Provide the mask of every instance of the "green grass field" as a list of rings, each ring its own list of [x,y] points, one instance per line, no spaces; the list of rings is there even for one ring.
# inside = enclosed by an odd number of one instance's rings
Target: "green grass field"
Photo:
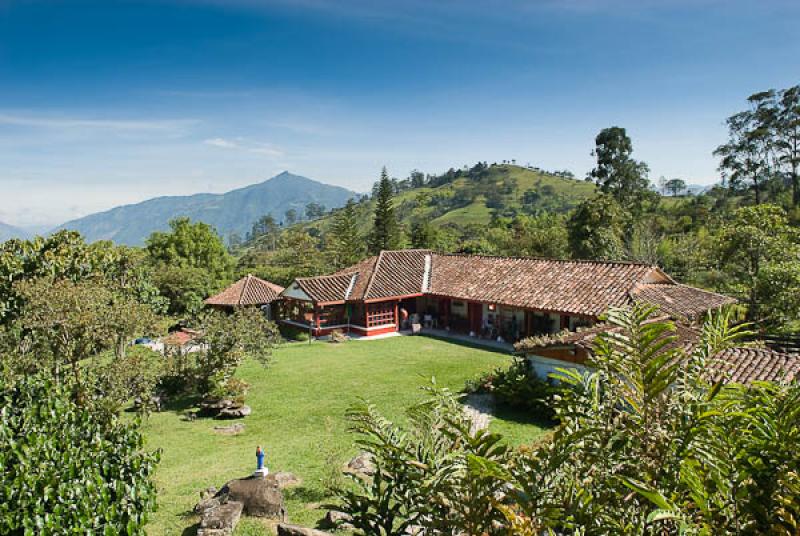
[[[221,422],[203,418],[190,422],[182,419],[183,407],[154,414],[144,424],[148,447],[162,449],[162,459],[156,475],[159,491],[159,508],[147,529],[149,535],[195,534],[197,518],[186,514],[197,501],[199,491],[209,486],[220,486],[230,479],[247,475],[254,470],[256,445],[263,445],[267,454],[267,464],[271,471],[291,471],[304,480],[301,486],[287,490],[286,495],[290,521],[312,527],[325,513],[319,506],[328,500],[321,480],[331,472],[330,465],[341,466],[356,453],[344,416],[346,409],[360,397],[373,403],[391,419],[403,420],[404,409],[425,396],[421,389],[435,376],[438,385],[460,392],[466,380],[510,361],[509,355],[424,337],[395,337],[373,341],[352,341],[338,345],[321,342],[310,344],[296,343],[276,349],[273,362],[267,369],[254,362],[243,363],[238,374],[251,385],[247,400],[254,413],[244,420],[246,431],[238,436],[218,435],[212,428]],[[511,444],[530,443],[543,434],[534,417],[506,412],[492,421],[492,429],[505,435]],[[256,521],[243,519],[236,536],[266,534],[266,529]]]

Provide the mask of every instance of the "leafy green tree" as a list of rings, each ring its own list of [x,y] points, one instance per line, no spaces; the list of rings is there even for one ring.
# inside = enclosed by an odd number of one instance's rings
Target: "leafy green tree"
[[[100,350],[113,349],[118,359],[124,357],[127,345],[134,336],[148,333],[154,329],[157,317],[148,306],[137,302],[129,297],[114,293],[106,287],[92,281],[73,282],[69,280],[53,280],[47,277],[35,280],[21,281],[15,285],[15,290],[22,299],[24,305],[15,323],[21,342],[30,346],[26,353],[36,355],[36,361],[25,361],[26,366],[36,365],[36,370],[46,369],[57,378],[63,378],[62,368],[66,367],[71,372],[76,386],[83,384],[82,372]]]
[[[257,241],[263,237],[267,237],[263,244],[267,249],[272,250],[277,249],[277,238],[280,232],[280,227],[272,215],[268,214],[258,219],[253,225],[247,236],[248,243]]]
[[[397,249],[401,243],[401,231],[393,203],[394,187],[388,175],[386,168],[383,168],[380,179],[376,185],[374,196],[375,203],[373,227],[368,239],[368,245],[370,254],[376,254],[383,250]]]
[[[748,314],[751,319],[766,320],[774,294],[762,295],[759,291],[779,291],[779,285],[770,282],[771,277],[776,276],[783,279],[778,273],[786,270],[781,267],[785,262],[790,273],[797,266],[800,255],[800,236],[795,228],[789,226],[787,216],[784,210],[774,205],[765,204],[737,209],[729,220],[723,225],[720,236],[720,246],[719,253],[732,290],[745,297],[748,308]],[[766,276],[762,271],[769,266]]]
[[[515,219],[512,224],[511,242],[503,246],[503,255],[522,255],[547,258],[567,258],[570,254],[567,226],[564,217],[556,214],[546,213],[538,216],[520,216]]]
[[[624,258],[624,234],[629,218],[617,201],[610,195],[601,194],[586,200],[579,205],[568,221],[569,244],[574,258],[611,260]]]
[[[223,280],[230,277],[233,262],[226,250],[223,241],[210,225],[200,222],[192,223],[189,218],[183,217],[170,221],[170,232],[155,232],[147,240],[146,249],[153,262],[163,265],[206,269],[216,280]]]
[[[434,248],[436,244],[436,231],[428,221],[424,220],[418,220],[412,223],[410,233],[411,245],[413,248],[426,249]]]
[[[648,168],[645,163],[634,160],[631,156],[633,149],[632,142],[625,129],[617,126],[604,129],[598,134],[595,140],[596,147],[593,153],[597,160],[596,167],[591,171],[590,176],[595,179],[602,192],[611,195],[624,208],[634,213],[639,211],[642,203],[652,196],[647,177]]]
[[[776,151],[778,164],[784,169],[792,188],[792,198],[794,206],[800,206],[800,84],[780,91],[777,103],[777,109],[775,125],[776,139],[774,146]]]
[[[198,341],[202,349],[195,353],[197,365],[195,371],[199,389],[201,394],[208,395],[217,387],[230,381],[238,367],[245,358],[256,359],[265,366],[269,363],[273,348],[280,339],[277,328],[273,322],[268,321],[262,312],[255,308],[239,308],[232,315],[214,311],[204,319],[200,328],[201,335]]]
[[[666,181],[664,186],[667,191],[671,192],[672,196],[678,196],[680,193],[685,191],[687,187],[686,182],[682,179],[678,178],[674,178]]]
[[[319,240],[300,227],[288,229],[282,237],[280,248],[274,260],[274,264],[288,270],[292,278],[318,275],[324,271],[322,254],[319,250]]]
[[[148,238],[146,249],[156,272],[154,279],[162,295],[170,298],[170,312],[176,314],[191,313],[198,306],[199,302],[221,286],[230,279],[234,263],[218,234],[208,225],[201,222],[193,223],[187,218],[178,218],[170,222],[171,232],[155,232]]]
[[[735,114],[727,119],[729,138],[728,142],[718,147],[713,154],[721,158],[719,169],[728,180],[731,187],[738,188],[749,186],[753,190],[756,204],[761,203],[764,185],[772,176],[774,172],[772,159],[774,152],[774,138],[772,132],[776,117],[776,110],[774,104],[775,92],[771,90],[751,95],[748,99],[750,106],[748,110]]]
[[[410,174],[410,179],[411,187],[416,188],[420,188],[425,186],[425,176],[421,171],[414,169]]]
[[[315,202],[311,202],[306,205],[305,210],[305,215],[307,220],[314,220],[323,217],[326,211],[325,206]]]
[[[149,273],[142,269],[143,263],[130,248],[115,248],[109,241],[87,245],[79,233],[72,231],[60,231],[46,238],[40,237],[28,241],[10,240],[0,245],[0,323],[12,322],[23,305],[13,286],[20,281],[48,277],[58,280],[65,279],[77,282],[89,278],[106,278],[120,290],[135,294],[140,301],[158,303],[157,293],[149,282]]]
[[[349,199],[345,206],[335,212],[330,230],[325,236],[325,247],[328,264],[335,270],[339,270],[357,263],[363,258],[365,251],[363,238],[360,231],[355,203],[353,199]]]
[[[298,220],[298,215],[296,209],[293,208],[286,211],[284,215],[284,220],[286,225],[289,226],[294,225]]]
[[[77,405],[73,399],[72,385],[55,381],[42,374],[22,378],[11,384],[5,376],[0,377],[0,456],[3,478],[0,488],[0,534],[35,534],[44,536],[65,534],[144,535],[146,522],[156,506],[156,485],[152,478],[160,454],[146,452],[138,423],[124,420],[90,405]]]

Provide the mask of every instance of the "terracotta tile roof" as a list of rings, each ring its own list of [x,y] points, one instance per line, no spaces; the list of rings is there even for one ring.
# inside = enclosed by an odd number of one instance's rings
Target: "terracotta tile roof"
[[[335,273],[334,275],[347,274],[352,274],[356,273],[357,277],[348,299],[353,300],[357,300],[362,299],[376,266],[378,256],[374,256],[366,259],[357,264]]]
[[[270,303],[275,300],[284,289],[280,286],[252,275],[248,275],[231,285],[218,294],[205,300],[206,305],[231,306],[239,306],[262,305]]]
[[[676,318],[694,319],[708,310],[720,308],[725,305],[736,303],[736,299],[712,292],[680,284],[648,283],[638,285],[631,294],[632,299],[640,300],[658,306],[660,310]]]
[[[711,379],[745,384],[755,381],[794,381],[800,379],[800,355],[784,353],[766,347],[750,346],[739,346],[724,350],[709,360],[708,365]],[[600,333],[621,330],[621,328],[607,324],[598,324],[585,330],[561,335],[551,342],[544,341],[540,344],[524,345],[524,341],[518,344],[518,350],[522,353],[535,354],[536,348],[543,348],[573,345],[591,351],[594,340]],[[687,353],[692,352],[700,339],[702,333],[695,327],[677,321],[675,325],[677,339],[670,346],[682,347]]]
[[[800,379],[800,355],[783,353],[768,348],[758,347],[736,347],[724,351],[717,355],[709,364],[716,372],[715,378],[743,384],[755,381],[795,381]]]
[[[556,313],[579,315],[596,318],[611,307],[629,304],[634,299],[641,299],[663,307],[665,312],[676,317],[694,318],[698,313],[734,301],[724,296],[677,284],[657,267],[641,263],[544,259],[469,255],[439,254],[426,250],[385,251],[329,276],[299,279],[301,288],[316,302],[332,302],[372,300],[425,293],[462,300],[478,301]],[[345,279],[344,275],[355,276],[355,280]]]
[[[335,275],[299,278],[295,280],[299,287],[316,303],[330,303],[345,302],[349,291],[354,283],[354,279],[358,279],[358,272]]]
[[[431,255],[430,250],[401,250],[397,251],[382,251],[378,257],[373,273],[363,293],[363,298],[353,297],[359,299],[369,300],[399,296],[405,296],[423,293],[423,281],[425,277],[426,257]]]
[[[613,306],[621,306],[630,302],[629,294],[635,285],[652,278],[670,281],[659,269],[649,265],[623,262],[573,261],[437,254],[433,256],[431,283],[431,294],[461,299],[497,303],[512,306],[586,316],[597,317]]]

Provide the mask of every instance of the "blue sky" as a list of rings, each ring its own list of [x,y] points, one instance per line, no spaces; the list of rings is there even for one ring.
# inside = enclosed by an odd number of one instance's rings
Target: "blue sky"
[[[285,170],[366,192],[384,164],[394,176],[404,177],[414,168],[431,173],[467,163],[512,159],[550,169],[569,169],[582,177],[592,166],[593,138],[602,127],[624,125],[633,138],[636,156],[650,164],[652,177],[682,177],[693,183],[712,183],[716,178],[713,149],[725,140],[724,118],[742,108],[746,95],[770,87],[787,87],[800,82],[800,2],[784,0],[568,0],[422,1],[307,0],[39,1],[0,1],[0,221],[22,225],[50,225],[99,210],[156,196],[227,190],[265,179]]]

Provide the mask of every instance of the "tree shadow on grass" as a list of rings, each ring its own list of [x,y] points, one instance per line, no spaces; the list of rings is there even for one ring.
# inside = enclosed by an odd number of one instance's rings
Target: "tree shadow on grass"
[[[323,502],[331,498],[321,490],[310,488],[303,486],[294,487],[283,490],[286,500],[296,500],[306,504]]]
[[[515,408],[502,404],[497,403],[492,412],[493,416],[499,419],[520,424],[533,425],[545,430],[552,429],[559,423],[545,415],[537,414],[530,410]]]
[[[465,339],[457,338],[451,338],[444,335],[440,335],[431,333],[426,333],[422,332],[419,336],[469,348],[483,350],[488,352],[506,355],[513,355],[513,351],[486,344],[482,344],[477,341],[473,342]]]
[[[182,414],[187,412],[187,410],[197,407],[201,401],[201,397],[194,395],[175,395],[169,397],[162,407],[162,411],[169,411]]]

